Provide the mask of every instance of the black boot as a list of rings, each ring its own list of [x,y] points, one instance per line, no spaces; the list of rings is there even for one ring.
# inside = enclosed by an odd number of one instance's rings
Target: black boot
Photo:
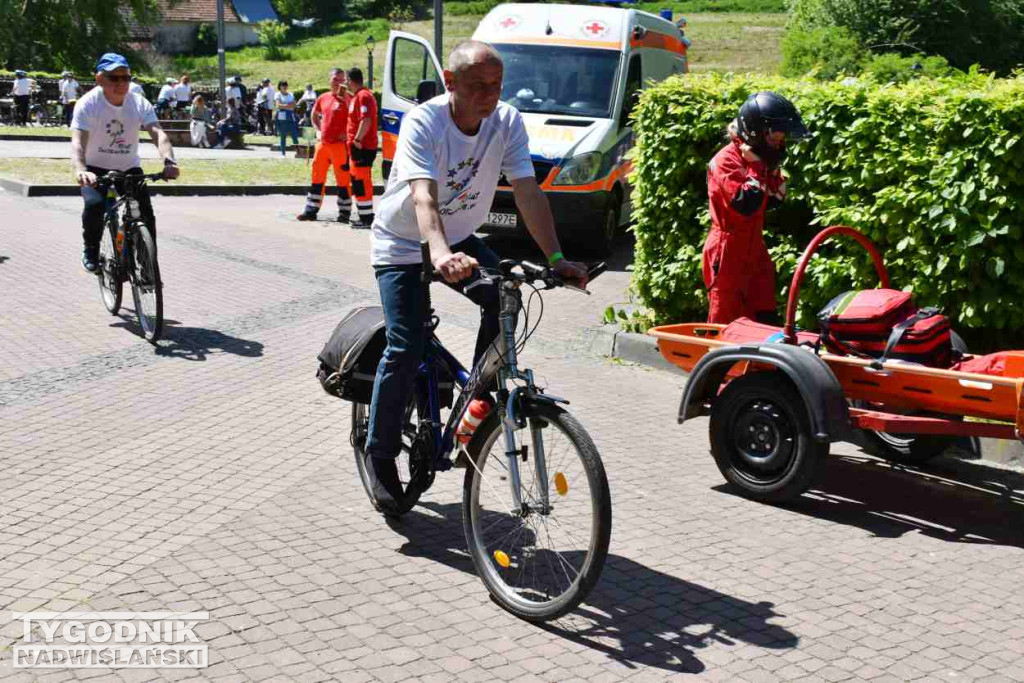
[[[373,495],[378,509],[385,514],[398,514],[404,505],[405,497],[398,475],[396,458],[376,458],[369,454],[365,454],[365,468]]]
[[[84,269],[91,274],[97,274],[99,269],[99,264],[98,247],[86,247],[83,251],[82,264]]]

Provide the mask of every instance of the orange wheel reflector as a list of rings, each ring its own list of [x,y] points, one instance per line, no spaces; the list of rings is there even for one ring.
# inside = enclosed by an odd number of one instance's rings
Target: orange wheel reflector
[[[508,568],[510,565],[510,560],[507,554],[501,550],[497,550],[493,552],[493,556],[497,564],[503,568]]]
[[[555,488],[559,495],[565,496],[568,491],[568,483],[565,475],[561,472],[557,472],[554,478]]]

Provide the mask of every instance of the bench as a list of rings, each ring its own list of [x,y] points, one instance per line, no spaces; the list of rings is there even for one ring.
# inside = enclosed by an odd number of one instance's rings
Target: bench
[[[190,127],[191,121],[187,119],[183,120],[172,119],[161,121],[161,126],[170,139],[172,145],[178,147],[192,147]],[[245,149],[245,133],[240,131],[233,134],[227,147],[234,149]],[[211,146],[218,142],[216,130],[209,130],[208,136]]]

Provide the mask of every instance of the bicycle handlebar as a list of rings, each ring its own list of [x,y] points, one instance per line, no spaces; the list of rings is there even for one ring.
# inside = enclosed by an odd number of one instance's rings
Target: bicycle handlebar
[[[141,174],[118,171],[109,171],[98,177],[95,185],[98,190],[102,189],[106,189],[115,182],[126,180],[136,183],[140,183],[143,181],[150,181],[167,180],[164,171],[148,174]]]
[[[502,259],[496,272],[492,269],[474,268],[474,274],[465,281],[471,282],[486,276],[492,279],[524,283],[543,282],[546,289],[562,287],[590,294],[586,290],[569,283],[549,266],[543,266],[524,260]],[[422,269],[422,281],[426,283],[437,282],[444,282],[443,276],[433,268],[430,256],[429,244],[422,240],[421,245]],[[606,262],[600,262],[589,266],[587,274],[588,282],[592,281],[606,270]],[[516,267],[522,272],[515,272]]]

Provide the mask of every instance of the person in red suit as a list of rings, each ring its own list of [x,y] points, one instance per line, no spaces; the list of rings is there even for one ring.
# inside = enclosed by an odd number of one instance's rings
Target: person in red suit
[[[703,277],[709,300],[708,322],[727,324],[742,316],[763,322],[775,322],[776,313],[774,265],[766,248],[762,234],[766,210],[775,207],[785,199],[786,185],[780,166],[785,156],[787,141],[801,139],[810,135],[795,106],[787,99],[773,92],[764,91],[748,96],[728,130],[730,140],[708,164],[708,188],[712,226],[703,249]]]

